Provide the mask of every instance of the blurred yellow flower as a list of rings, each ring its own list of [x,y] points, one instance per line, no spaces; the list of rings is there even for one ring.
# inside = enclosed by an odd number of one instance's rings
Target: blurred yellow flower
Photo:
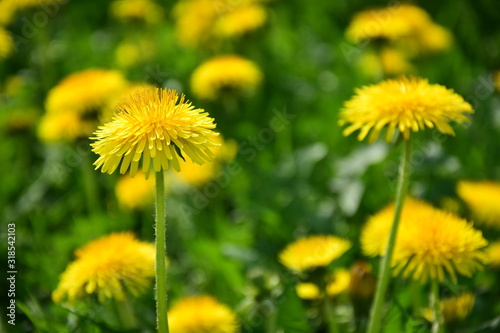
[[[13,0],[4,0],[0,1],[0,24],[1,26],[5,26],[12,22],[15,16],[18,7],[15,1]]]
[[[40,121],[37,134],[42,141],[48,143],[53,143],[61,141],[75,141],[76,139],[88,136],[94,127],[92,123],[87,121],[84,121],[78,112],[70,111],[47,113],[43,115]]]
[[[411,132],[416,132],[423,129],[436,127],[441,133],[454,135],[454,131],[449,124],[450,120],[460,123],[470,120],[464,113],[473,113],[472,107],[462,97],[443,86],[435,84],[429,84],[426,79],[401,77],[396,79],[390,79],[374,85],[366,86],[356,90],[356,95],[350,100],[344,103],[344,107],[339,116],[339,125],[350,124],[342,133],[346,136],[360,129],[358,140],[364,140],[370,131],[369,142],[375,141],[384,127],[387,127],[386,141],[390,141],[398,129],[405,139],[409,139]]]
[[[399,231],[396,238],[396,243],[392,263],[395,275],[402,274],[403,278],[411,277],[415,280],[426,281],[430,278],[443,282],[446,274],[453,280],[456,281],[456,272],[469,277],[488,260],[484,248],[487,244],[480,231],[474,229],[470,223],[450,213],[436,209],[423,202],[407,199],[404,204]],[[394,214],[394,205],[390,205],[370,219],[362,232],[361,241],[363,251],[367,254],[372,256],[385,254],[385,250]]]
[[[114,233],[89,243],[75,252],[75,261],[70,264],[62,275],[57,289],[53,292],[52,297],[55,302],[60,303],[66,299],[70,303],[84,299],[90,295],[96,295],[99,301],[103,302],[107,299],[113,298],[119,300],[123,300],[127,291],[137,296],[152,287],[152,281],[154,276],[155,256],[155,249],[154,244],[137,240],[132,233],[125,232],[123,233]]]
[[[413,73],[415,70],[414,66],[409,62],[405,54],[399,50],[395,48],[385,47],[380,52],[380,59],[384,73],[391,76]]]
[[[328,235],[315,235],[300,239],[288,245],[279,255],[279,259],[281,263],[290,269],[297,271],[303,271],[329,265],[334,260],[343,255],[351,246],[351,244],[348,240],[334,236]]]
[[[215,157],[214,159],[202,165],[198,165],[188,158],[184,161],[180,160],[180,171],[174,174],[176,177],[187,184],[195,186],[200,186],[213,179],[220,170],[222,163],[231,161],[235,156],[237,152],[237,144],[234,140],[224,141],[220,135],[213,140],[213,141],[221,145],[212,149]]]
[[[416,37],[418,50],[424,52],[440,52],[446,50],[450,48],[453,42],[453,36],[449,30],[439,25],[431,23],[427,25],[418,33]]]
[[[212,46],[216,44],[215,38],[220,38],[237,37],[261,27],[267,21],[267,14],[263,6],[259,4],[264,1],[254,0],[228,1],[196,0],[183,0],[178,2],[174,9],[174,14],[176,21],[176,28],[179,42],[184,46],[189,47],[196,47],[202,45]]]
[[[14,42],[8,31],[0,27],[0,59],[5,58],[7,58],[12,52],[14,48]]]
[[[444,322],[447,323],[463,320],[471,313],[475,303],[475,295],[469,292],[467,292],[452,298],[444,299],[440,301],[440,305],[443,316]],[[434,314],[432,309],[426,308],[423,312],[423,316],[427,321],[432,322],[434,321]]]
[[[254,30],[264,25],[267,18],[267,13],[263,6],[258,4],[254,4],[249,1],[246,2],[248,3],[240,5],[220,16],[220,17],[216,23],[214,29],[216,34],[222,37],[236,37],[245,34],[246,32]]]
[[[329,281],[327,285],[327,294],[332,297],[336,296],[347,290],[349,286],[350,282],[350,272],[344,269],[339,269],[332,274],[328,279]],[[323,294],[317,285],[309,282],[299,283],[296,286],[296,290],[297,294],[300,298],[308,300],[312,300],[321,298]]]
[[[397,242],[393,260],[395,274],[401,273],[404,278],[411,277],[416,280],[420,280],[424,282],[429,278],[443,282],[446,274],[456,283],[456,272],[471,278],[473,273],[481,269],[487,257],[483,249],[487,244],[480,231],[474,229],[470,223],[450,213],[436,210],[430,214],[424,214],[417,212],[403,223],[397,237]]]
[[[140,209],[150,204],[154,201],[154,194],[155,184],[152,179],[146,179],[144,174],[140,173],[133,178],[132,178],[127,175],[120,177],[115,187],[115,193],[120,205],[128,209]]]
[[[255,63],[236,55],[225,55],[213,58],[200,65],[193,73],[191,79],[191,89],[196,96],[202,99],[214,100],[220,97],[224,91],[240,93],[247,93],[252,91],[261,83],[263,75]]]
[[[211,296],[202,295],[198,296],[187,297],[180,300],[168,311],[169,329],[175,333],[203,333],[207,332],[214,333],[234,333],[238,331],[238,324],[236,316],[228,307],[220,303]]]
[[[113,16],[118,19],[126,21],[129,20],[134,20],[143,21],[152,24],[160,22],[163,18],[163,8],[159,5],[152,1],[148,0],[116,0],[111,3],[110,11]]]
[[[349,40],[354,43],[358,43],[366,39],[384,38],[392,40],[412,35],[413,34],[427,25],[431,22],[430,18],[425,11],[415,6],[406,4],[399,4],[385,8],[372,9],[361,12],[355,15],[346,31],[346,35]]]
[[[497,242],[490,243],[487,249],[486,249],[488,256],[488,264],[494,267],[499,268],[500,268],[500,241],[495,241]]]
[[[449,30],[433,22],[429,15],[422,9],[409,4],[396,4],[396,5],[384,8],[373,9],[361,12],[356,15],[351,22],[346,32],[346,36],[348,40],[354,43],[359,43],[367,39],[385,39],[389,45],[397,46],[409,56],[414,56],[420,54],[439,52],[446,50],[451,46],[453,39],[452,35]]]
[[[142,171],[148,177],[151,171],[168,170],[171,165],[176,172],[180,170],[179,158],[185,155],[198,164],[202,164],[215,158],[211,150],[218,145],[212,141],[218,134],[211,130],[215,128],[213,121],[203,109],[196,109],[182,94],[180,98],[175,90],[157,89],[145,89],[138,91],[123,99],[116,107],[117,111],[111,122],[99,127],[95,133],[95,142],[91,144],[93,152],[100,155],[94,164],[97,169],[102,167],[101,171],[112,174],[121,163],[120,173],[124,174],[130,167],[130,176],[134,177],[138,169],[140,160],[142,159]]]
[[[89,69],[83,71],[71,74],[65,78],[56,86],[49,91],[46,103],[47,112],[57,112],[71,110],[77,111],[82,113],[89,112],[94,112],[101,108],[107,101],[117,95],[127,87],[127,82],[120,72],[111,70],[95,69]]]
[[[363,227],[360,239],[361,247],[364,254],[372,257],[385,255],[391,227],[393,222],[394,212],[394,203],[392,203],[378,212],[378,213],[370,217],[367,222]],[[415,211],[424,212],[431,212],[434,208],[429,204],[423,201],[412,198],[407,198],[406,197],[401,215],[401,223],[408,219]]]
[[[185,0],[177,2],[174,8],[174,14],[176,21],[176,31],[180,44],[187,47],[195,47],[204,42],[210,39],[211,31],[218,13],[216,5],[218,3],[211,0]]]
[[[457,186],[457,194],[468,206],[477,220],[479,222],[492,227],[500,228],[500,183],[496,182],[488,181],[470,182],[472,181],[460,181]]]
[[[336,271],[330,278],[330,280],[327,286],[327,294],[331,296],[335,296],[340,294],[345,291],[349,288],[351,276],[349,271],[344,269],[340,269]]]

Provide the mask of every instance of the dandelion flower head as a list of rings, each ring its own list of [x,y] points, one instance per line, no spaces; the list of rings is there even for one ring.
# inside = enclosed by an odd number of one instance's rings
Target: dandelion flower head
[[[216,34],[222,37],[233,37],[242,35],[249,31],[252,31],[264,25],[267,19],[267,14],[265,9],[262,5],[255,3],[257,1],[241,1],[241,5],[234,7],[232,10],[228,10],[223,16],[222,14],[215,24],[214,30]]]
[[[211,296],[203,295],[197,296],[187,297],[180,300],[169,310],[168,314],[170,331],[178,333],[202,333],[206,332],[217,333],[234,333],[238,331],[238,324],[236,316],[228,307],[220,303]]]
[[[214,23],[218,14],[216,2],[209,0],[184,0],[177,3],[174,8],[174,14],[176,21],[176,31],[180,44],[186,47],[195,47],[205,42],[210,39],[211,31]]]
[[[178,2],[174,9],[174,14],[176,21],[176,27],[178,39],[183,46],[192,48],[203,45],[212,47],[217,44],[218,39],[238,37],[262,26],[267,21],[267,14],[264,8],[261,4],[262,0],[244,0],[228,2],[219,2],[211,0],[183,0]]]
[[[408,205],[404,205],[397,236],[392,263],[395,275],[401,274],[403,278],[411,278],[424,282],[430,278],[443,282],[446,276],[450,277],[455,282],[457,273],[469,277],[474,273],[481,269],[487,258],[484,248],[487,244],[480,231],[473,228],[472,224],[451,213],[436,209],[419,202]],[[361,239],[362,247],[369,255],[379,255],[382,248],[384,253],[394,214],[393,205],[371,218],[367,225],[363,230]],[[374,246],[377,242],[376,237],[384,239],[384,245]],[[383,224],[387,228],[378,228],[374,226],[378,223]],[[370,235],[372,230],[376,230],[378,232]]]
[[[58,286],[52,296],[55,302],[60,303],[66,299],[69,303],[86,298],[91,295],[96,295],[100,302],[112,298],[119,300],[123,299],[127,291],[136,296],[142,293],[151,286],[154,275],[155,257],[155,249],[154,244],[140,241],[135,238],[133,234],[125,232],[123,233],[114,233],[89,243],[75,252],[76,260],[70,264],[62,275]]]
[[[319,267],[323,267],[328,265],[334,260],[343,255],[351,246],[351,244],[348,240],[334,236],[328,235],[313,235],[298,240],[288,245],[279,255],[280,262],[288,268],[292,270],[301,272]]]
[[[369,141],[372,142],[376,140],[383,129],[387,128],[386,140],[390,141],[398,129],[405,139],[409,139],[411,133],[428,128],[436,128],[444,134],[454,135],[454,131],[449,124],[450,120],[462,124],[470,119],[464,114],[473,112],[471,105],[465,101],[462,97],[443,86],[435,84],[429,84],[427,80],[419,78],[400,77],[400,78],[386,80],[378,84],[364,87],[356,90],[356,95],[350,100],[345,103],[340,115],[339,125],[349,125],[343,132],[346,137],[359,129],[358,140],[364,140],[370,132]]]
[[[134,177],[142,159],[142,171],[148,177],[151,171],[169,170],[170,166],[176,171],[180,170],[179,158],[183,159],[186,154],[194,163],[202,164],[213,159],[214,155],[211,149],[218,145],[212,140],[219,134],[211,130],[215,128],[213,121],[203,109],[196,109],[183,95],[179,96],[176,91],[156,88],[155,90],[148,89],[140,90],[125,98],[115,106],[117,110],[112,121],[98,128],[93,139],[97,140],[91,144],[92,151],[100,156],[95,162],[96,169],[101,168],[101,172],[113,173],[121,163],[119,172],[123,174],[130,169],[130,176]]]
[[[372,257],[385,255],[391,227],[393,222],[394,212],[394,203],[392,203],[378,212],[378,213],[370,217],[362,230],[360,240],[362,250],[364,254]],[[434,208],[429,204],[423,201],[415,199],[410,197],[405,199],[403,208],[401,214],[401,223],[404,223],[415,211],[424,212],[431,212]]]
[[[46,102],[46,108],[47,112],[57,112],[71,110],[77,111],[82,113],[95,111],[103,106],[110,99],[118,95],[121,91],[127,87],[128,83],[120,72],[111,70],[95,69],[90,69],[72,74],[65,78],[56,86],[50,90]]]
[[[200,65],[193,73],[191,79],[191,87],[194,94],[201,99],[214,100],[218,98],[225,91],[233,91],[237,93],[248,93],[254,90],[262,81],[263,75],[257,65],[253,62],[236,55],[225,55],[218,56],[207,61]]]
[[[430,18],[424,10],[412,5],[401,4],[384,8],[371,9],[361,12],[355,15],[350,24],[346,32],[346,36],[351,42],[358,43],[366,39],[383,38],[393,40],[414,34],[417,31],[431,22]]]
[[[457,186],[457,195],[465,202],[472,212],[477,222],[479,222],[492,227],[500,228],[500,183],[489,181],[481,181],[477,182],[467,181],[460,181]]]

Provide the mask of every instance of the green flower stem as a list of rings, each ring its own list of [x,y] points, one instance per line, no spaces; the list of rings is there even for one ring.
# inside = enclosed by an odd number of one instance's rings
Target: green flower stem
[[[432,327],[432,333],[444,333],[444,320],[440,305],[439,285],[437,280],[433,280],[431,283],[431,289],[430,300],[431,306],[433,310],[434,316]]]
[[[379,333],[383,317],[384,303],[386,293],[391,276],[391,265],[400,218],[409,183],[409,179],[411,163],[412,147],[411,137],[407,140],[405,140],[403,151],[403,155],[401,161],[399,171],[395,204],[395,213],[391,229],[387,247],[386,254],[381,260],[381,266],[379,272],[375,297],[374,302],[372,306],[370,320],[367,333]]]
[[[156,173],[156,239],[155,243],[156,247],[156,265],[155,269],[156,279],[156,287],[157,325],[158,333],[168,333],[169,331],[168,325],[167,308],[166,270],[166,228],[165,205],[165,194],[164,175],[163,170]]]
[[[115,306],[118,316],[123,328],[128,330],[129,329],[133,329],[138,327],[136,316],[126,294],[123,300],[115,300]]]

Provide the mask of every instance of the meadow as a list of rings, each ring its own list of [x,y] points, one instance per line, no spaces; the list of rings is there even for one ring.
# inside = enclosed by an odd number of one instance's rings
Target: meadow
[[[158,319],[155,293],[166,288],[169,326],[172,333],[293,332],[388,332],[499,332],[500,326],[500,13],[496,0],[391,1],[207,0],[0,0],[0,332],[91,332],[157,332]],[[155,221],[166,220],[166,285],[158,284],[158,241],[164,233],[155,228]],[[391,225],[398,225],[392,250],[387,251]],[[395,250],[383,278],[381,258]],[[378,315],[370,314],[379,297]]]

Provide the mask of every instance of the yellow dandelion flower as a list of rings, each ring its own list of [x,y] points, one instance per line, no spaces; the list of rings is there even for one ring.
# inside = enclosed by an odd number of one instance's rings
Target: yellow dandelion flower
[[[334,260],[343,255],[351,246],[351,244],[348,240],[334,236],[328,235],[315,235],[300,239],[288,245],[279,255],[279,259],[281,263],[290,269],[297,271],[303,271],[315,268],[329,265]]]
[[[383,48],[380,52],[380,61],[382,65],[383,71],[388,75],[397,75],[406,74],[410,73],[415,72],[415,68],[408,60],[404,53],[397,49],[393,48]]]
[[[305,283],[298,283],[296,286],[296,292],[299,297],[306,300],[314,300],[319,299],[322,297],[322,293],[321,293],[319,288],[316,284],[308,282],[303,282]]]
[[[373,216],[369,218],[367,222],[362,229],[360,241],[362,250],[364,254],[372,257],[385,255],[386,249],[394,215],[394,203],[392,203]],[[406,198],[401,215],[401,223],[408,219],[415,211],[424,212],[431,212],[435,209],[431,205],[423,201],[412,198]]]
[[[350,272],[344,269],[337,270],[326,279],[328,280],[327,287],[327,293],[329,297],[334,297],[340,294],[348,289],[350,282]],[[305,282],[303,283],[298,283],[296,286],[296,290],[297,294],[300,298],[308,300],[312,300],[321,298],[323,294],[315,283]]]
[[[384,127],[387,127],[386,141],[390,141],[398,129],[405,139],[409,139],[411,131],[416,132],[423,129],[436,127],[441,133],[454,135],[454,131],[449,124],[450,120],[460,123],[470,120],[464,113],[473,113],[472,107],[462,97],[443,86],[435,84],[429,84],[426,79],[401,77],[396,79],[386,80],[378,84],[364,87],[356,90],[356,95],[350,100],[346,102],[339,116],[339,125],[350,124],[342,133],[346,136],[360,129],[358,140],[364,140],[370,131],[369,141],[374,142]]]
[[[57,289],[53,292],[52,297],[55,302],[59,303],[66,299],[70,303],[81,300],[90,295],[96,295],[100,302],[112,298],[123,301],[126,291],[138,296],[151,286],[154,275],[155,257],[155,249],[154,244],[137,240],[132,233],[114,233],[89,243],[75,252],[76,260],[70,264],[62,275]]]
[[[263,26],[267,18],[267,14],[264,8],[259,4],[248,4],[239,6],[221,16],[217,21],[214,28],[216,34],[222,37],[231,37],[240,36],[249,31],[251,31]]]
[[[500,228],[500,183],[488,181],[475,182],[465,181],[460,181],[457,186],[457,194],[468,206],[477,220],[477,221],[493,227]]]
[[[116,0],[111,3],[110,11],[113,17],[124,21],[131,20],[142,20],[147,23],[153,24],[161,21],[163,17],[163,8],[159,5],[152,1],[148,0]]]
[[[475,302],[475,295],[469,292],[467,292],[452,298],[444,299],[440,301],[440,305],[443,317],[445,323],[460,321],[464,319],[472,312]],[[432,309],[426,308],[423,312],[423,316],[427,321],[432,322],[434,321],[434,314]]]
[[[437,24],[432,23],[427,25],[418,33],[416,37],[419,52],[440,52],[446,50],[450,48],[453,42],[453,36],[449,30]]]
[[[92,123],[87,121],[84,121],[79,113],[72,111],[66,111],[64,112],[46,113],[41,119],[38,128],[38,136],[43,142],[52,143],[62,141],[75,141],[76,139],[88,136],[94,127]]]
[[[327,285],[327,294],[330,296],[334,296],[338,295],[342,293],[348,289],[350,284],[351,275],[349,271],[344,269],[339,269],[334,272],[334,274],[330,277],[330,281]]]
[[[55,87],[50,90],[46,102],[46,108],[48,112],[56,112],[70,110],[74,110],[80,112],[94,111],[102,107],[107,101],[115,96],[127,87],[127,83],[121,73],[117,71],[97,69],[90,69],[72,74],[65,78]]]
[[[5,26],[12,22],[15,16],[18,7],[15,1],[13,0],[3,0],[1,1],[0,2],[0,25]]]
[[[487,251],[488,259],[488,264],[494,267],[499,268],[500,268],[500,241],[496,241],[496,242],[491,243],[486,250]]]
[[[117,95],[109,99],[106,104],[102,109],[99,119],[100,123],[103,124],[109,122],[113,119],[114,114],[116,105],[120,103],[123,99],[133,94],[142,90],[147,89],[154,91],[155,87],[152,85],[144,83],[133,83],[128,86]]]
[[[177,333],[202,333],[206,332],[215,333],[234,333],[238,331],[238,324],[236,316],[228,307],[220,303],[211,296],[201,295],[197,296],[187,297],[180,300],[168,311],[169,326],[171,331]]]
[[[261,82],[263,77],[262,73],[255,63],[236,55],[225,55],[213,58],[200,65],[193,73],[191,79],[191,89],[196,96],[202,99],[214,100],[218,98],[223,91],[234,91],[238,93],[247,93],[253,91]]]
[[[431,20],[427,13],[423,10],[415,6],[403,4],[384,8],[380,8],[363,11],[355,15],[350,24],[346,32],[346,36],[351,42],[358,43],[366,39],[385,38],[385,39],[394,40],[414,34],[417,31],[429,24]]]
[[[125,98],[116,106],[117,110],[111,122],[99,127],[95,133],[95,142],[91,144],[93,152],[100,155],[94,164],[96,169],[101,168],[101,172],[113,173],[121,163],[120,173],[124,174],[130,167],[130,175],[134,177],[138,169],[140,160],[142,159],[142,172],[148,176],[151,171],[168,170],[171,165],[175,171],[180,171],[179,157],[188,156],[194,163],[201,164],[214,158],[211,148],[218,146],[211,139],[219,135],[211,130],[215,128],[213,121],[203,109],[197,109],[182,95],[179,100],[179,95],[174,90],[158,89],[145,89],[136,92]]]
[[[0,59],[5,58],[7,58],[12,52],[14,48],[14,43],[12,38],[8,32],[0,26]]]
[[[482,268],[482,264],[488,259],[483,249],[487,244],[480,231],[474,229],[470,223],[450,213],[433,208],[422,202],[407,200],[404,205],[396,241],[392,264],[395,275],[400,274],[405,278],[411,277],[415,280],[420,280],[424,282],[429,278],[444,282],[445,275],[449,275],[452,280],[456,282],[456,273],[469,277],[476,271]],[[367,225],[363,230],[361,240],[363,251],[369,255],[384,255],[395,207],[391,205],[370,219]],[[376,240],[377,237],[385,241]]]
[[[128,209],[139,209],[153,202],[155,185],[153,179],[146,179],[144,174],[140,173],[133,178],[126,176],[122,176],[118,181],[115,187],[115,193],[120,205]]]
[[[397,242],[393,260],[396,275],[400,271],[404,278],[411,276],[416,280],[425,281],[429,278],[443,282],[447,273],[453,281],[456,281],[456,272],[468,277],[481,268],[487,257],[483,249],[487,244],[480,231],[474,229],[470,223],[450,213],[436,210],[430,214],[415,213],[410,219],[403,223],[397,237]]]
[[[176,31],[178,39],[183,46],[190,47],[195,47],[204,42],[210,39],[211,31],[218,13],[216,2],[209,0],[187,0],[178,2],[174,8],[174,14],[176,21]]]

